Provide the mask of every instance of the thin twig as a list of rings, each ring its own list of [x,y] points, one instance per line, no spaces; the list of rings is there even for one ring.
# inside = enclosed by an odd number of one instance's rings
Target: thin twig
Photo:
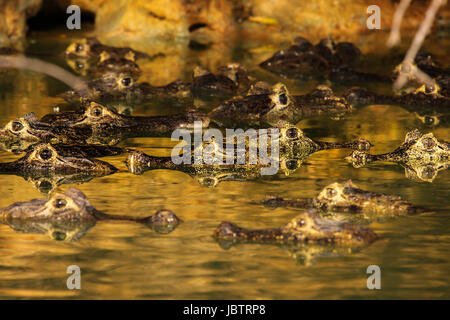
[[[62,68],[56,65],[33,58],[22,57],[18,56],[0,56],[0,68],[8,68],[25,69],[34,71],[46,74],[55,78],[65,83],[76,91],[80,93],[87,92],[87,86],[85,82]]]
[[[402,63],[402,68],[400,69],[400,73],[394,84],[394,89],[398,90],[403,87],[407,80],[407,74],[401,71],[402,69],[411,70],[418,81],[428,84],[432,83],[432,79],[428,75],[421,71],[417,68],[412,68],[413,61],[417,54],[425,38],[430,30],[436,14],[440,6],[444,4],[447,0],[432,0],[432,1],[426,12],[425,17],[420,26],[414,37],[413,41]]]
[[[393,19],[390,36],[389,37],[387,41],[387,45],[388,47],[392,47],[400,43],[400,28],[401,24],[404,14],[409,6],[411,1],[412,0],[401,0],[401,1],[397,8]]]

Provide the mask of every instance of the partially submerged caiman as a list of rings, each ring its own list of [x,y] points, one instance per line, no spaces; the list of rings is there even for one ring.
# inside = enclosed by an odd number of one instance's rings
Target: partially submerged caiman
[[[45,194],[49,193],[62,184],[66,184],[81,183],[89,181],[96,177],[100,177],[111,174],[117,171],[117,168],[106,162],[94,158],[98,157],[113,156],[121,154],[128,150],[110,146],[92,145],[70,145],[58,144],[54,145],[47,143],[37,143],[25,149],[26,154],[22,157],[14,161],[6,163],[0,163],[0,174],[8,174],[17,175],[32,183],[39,191]]]
[[[420,86],[412,92],[395,95],[388,95],[378,94],[362,88],[356,87],[347,89],[344,95],[348,102],[356,106],[372,105],[376,104],[385,105],[398,105],[414,114],[421,124],[427,127],[447,126],[450,122],[450,76],[446,77],[438,77],[433,84],[426,85],[424,84]]]
[[[360,213],[374,217],[383,216],[381,217],[391,216],[417,214],[426,211],[426,209],[416,206],[401,198],[400,196],[368,191],[361,189],[350,180],[342,183],[336,182],[325,187],[316,198],[288,200],[274,196],[269,196],[261,202],[266,206],[271,207],[309,208],[315,208],[323,212],[337,212]]]
[[[214,237],[220,240],[225,240],[234,242],[267,243],[297,243],[320,244],[332,244],[348,246],[360,246],[370,244],[378,239],[377,234],[370,229],[344,221],[322,218],[316,210],[310,209],[293,218],[290,222],[283,226],[278,228],[260,229],[247,229],[230,222],[223,222],[218,226],[214,232]]]
[[[54,114],[49,114],[43,117],[40,121],[52,126],[72,128],[72,130],[92,132],[94,136],[101,136],[105,137],[112,136],[117,139],[118,135],[122,139],[130,137],[161,136],[166,136],[171,134],[175,129],[189,129],[193,127],[195,121],[200,121],[203,127],[209,126],[209,118],[204,114],[200,112],[194,111],[178,114],[162,116],[134,116],[117,113],[114,109],[94,102],[89,102],[86,107],[76,111],[71,111]]]
[[[287,122],[295,124],[302,119],[321,115],[327,115],[333,118],[338,118],[352,111],[352,107],[344,98],[336,96],[330,88],[323,85],[319,86],[310,93],[303,95],[290,95],[285,85],[280,83],[276,84],[271,88],[263,83],[256,83],[250,90],[246,96],[242,97],[238,96],[220,105],[209,113],[211,120],[222,126],[231,126],[244,125],[248,126],[265,124],[274,125]]]
[[[185,113],[163,116],[132,116],[119,113],[113,108],[90,102],[87,106],[77,111],[70,111],[47,115],[39,119],[31,113],[10,121],[0,132],[0,148],[20,153],[31,145],[40,142],[46,142],[54,144],[96,144],[113,145],[127,138],[134,137],[143,137],[170,136],[175,129],[190,129],[196,121],[201,121],[203,127],[208,127],[209,119],[206,115],[196,111],[190,111]]]
[[[342,42],[336,43],[331,39],[322,39],[318,44],[314,45],[306,39],[302,37],[297,37],[289,48],[278,51],[271,57],[259,64],[261,67],[274,73],[289,78],[323,78],[339,82],[377,82],[392,83],[398,76],[399,72],[406,73],[409,81],[417,84],[417,80],[414,74],[413,70],[418,68],[429,75],[434,78],[441,75],[450,76],[450,71],[442,68],[433,58],[429,53],[421,52],[416,56],[414,63],[410,66],[404,66],[401,64],[394,68],[394,71],[388,74],[383,74],[369,73],[356,70],[352,65],[360,58],[361,54],[360,50],[353,44],[349,42]]]
[[[302,37],[297,37],[289,48],[278,51],[271,57],[260,64],[261,67],[279,75],[291,78],[327,77],[331,70],[340,66],[345,66],[350,65],[358,59],[361,53],[359,49],[351,43],[347,42],[342,42],[335,44],[332,39],[323,39],[314,46],[306,39]]]
[[[196,178],[202,185],[211,186],[216,186],[219,182],[229,180],[251,180],[266,175],[274,175],[281,169],[287,175],[298,169],[306,158],[312,154],[321,150],[347,148],[358,150],[368,150],[372,146],[369,141],[363,139],[342,143],[315,141],[305,136],[301,130],[292,125],[285,125],[280,128],[274,128],[267,130],[267,157],[262,157],[262,153],[259,149],[259,158],[252,163],[250,147],[255,153],[262,142],[256,138],[264,131],[249,131],[226,137],[232,142],[231,162],[227,162],[227,140],[221,143],[217,141],[205,142],[192,150],[188,143],[188,150],[183,149],[183,161],[179,164],[175,164],[172,157],[159,157],[151,156],[139,151],[130,152],[126,161],[130,172],[140,174],[148,170],[165,169],[182,171]]]
[[[423,134],[416,129],[407,133],[403,144],[398,147],[394,151],[382,154],[373,155],[363,151],[355,151],[345,159],[355,167],[359,168],[376,161],[384,161],[398,163],[405,167],[406,175],[411,178],[417,178],[426,181],[432,181],[440,170],[444,170],[448,168],[450,153],[450,143],[445,141],[439,140],[431,133]]]
[[[200,68],[195,68],[193,75],[192,83],[184,82],[180,80],[175,81],[163,86],[153,86],[145,82],[139,82],[136,73],[124,70],[115,71],[111,70],[103,73],[101,77],[87,83],[88,88],[87,92],[82,94],[75,90],[70,90],[63,94],[63,97],[70,102],[77,102],[87,100],[107,101],[116,100],[139,101],[157,97],[170,96],[179,98],[200,97],[207,97],[229,98],[247,90],[252,80],[244,67],[236,63],[230,63],[220,68],[216,74]]]
[[[27,202],[17,202],[7,207],[0,209],[0,223],[8,225],[15,230],[26,233],[32,233],[47,234],[51,239],[62,241],[75,241],[79,240],[95,225],[97,221],[129,221],[142,224],[160,233],[168,233],[174,230],[181,221],[171,210],[159,210],[154,215],[142,218],[130,216],[109,215],[98,210],[92,206],[86,196],[79,189],[71,188],[64,193],[54,193],[50,199],[34,199]]]
[[[396,95],[384,95],[369,91],[358,87],[354,87],[347,90],[344,95],[348,102],[354,105],[382,104],[387,105],[400,105],[405,107],[409,110],[423,112],[429,110],[440,111],[447,114],[450,107],[450,77],[438,77],[433,84],[423,84],[413,92]]]
[[[5,125],[0,131],[0,142],[4,145],[4,149],[19,152],[23,151],[28,145],[40,142],[47,142],[55,144],[60,143],[69,143],[84,142],[92,135],[92,131],[80,130],[66,126],[60,126],[57,124],[51,124],[40,121],[32,112],[12,120]]]
[[[122,153],[123,149],[105,146],[89,146],[67,145],[52,145],[48,143],[40,143],[29,148],[24,156],[14,161],[6,163],[0,163],[0,173],[24,174],[36,172],[43,173],[63,173],[67,174],[78,173],[88,173],[92,175],[101,176],[113,173],[117,171],[115,167],[106,162],[93,158],[103,156],[116,155]]]
[[[100,78],[104,74],[108,72],[123,73],[128,74],[134,78],[138,78],[141,74],[141,70],[138,64],[135,62],[134,57],[127,56],[123,57],[111,56],[110,54],[103,52],[96,61],[88,60],[79,57],[75,58],[67,58],[66,61],[69,66],[77,73],[83,76],[88,76],[91,78]]]
[[[109,56],[118,57],[118,58],[123,57],[133,61],[136,59],[148,57],[145,53],[134,50],[128,47],[115,47],[109,46],[102,44],[95,38],[94,37],[82,39],[70,44],[67,48],[65,52],[66,56],[73,57],[93,59],[98,59],[103,54],[108,54]]]

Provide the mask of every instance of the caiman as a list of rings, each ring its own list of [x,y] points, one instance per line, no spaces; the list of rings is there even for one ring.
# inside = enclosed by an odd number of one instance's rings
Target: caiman
[[[101,176],[113,173],[117,171],[115,167],[106,162],[92,158],[101,156],[114,155],[124,152],[119,148],[103,146],[74,146],[54,145],[47,143],[40,143],[29,148],[24,156],[14,161],[6,163],[0,163],[0,173],[24,174],[36,172],[43,173],[62,173],[69,174],[82,172],[97,176]]]
[[[261,175],[275,175],[280,168],[287,176],[298,169],[306,158],[312,154],[321,150],[344,148],[359,150],[368,150],[372,146],[369,141],[363,139],[342,143],[315,141],[305,136],[301,130],[292,125],[285,125],[280,128],[273,128],[266,131],[249,131],[226,137],[233,145],[231,162],[227,162],[227,155],[228,151],[227,140],[221,144],[217,141],[206,142],[189,150],[184,150],[187,156],[183,153],[184,160],[179,164],[175,164],[172,157],[159,157],[151,156],[139,151],[133,151],[128,154],[127,165],[130,172],[137,174],[141,174],[146,171],[160,169],[178,170],[186,173],[196,178],[202,185],[211,186],[216,186],[219,182],[227,180],[250,180],[261,177]],[[259,150],[260,159],[251,160],[251,147],[256,153],[258,148],[256,145],[263,143],[256,138],[262,133],[267,134],[267,157],[263,159]]]
[[[332,244],[348,246],[360,246],[370,244],[378,239],[377,234],[370,229],[344,221],[322,218],[318,212],[313,208],[302,213],[294,218],[288,223],[282,227],[256,230],[257,229],[247,229],[230,222],[223,222],[218,226],[214,232],[215,239],[226,240],[236,242],[265,243],[286,243],[325,244]]]
[[[138,78],[141,74],[141,70],[138,64],[132,59],[126,57],[122,57],[112,56],[104,52],[100,56],[96,62],[77,57],[78,58],[67,58],[66,61],[69,66],[77,73],[83,76],[88,76],[91,78],[100,78],[104,74],[108,72],[122,73],[127,74],[134,78]]]
[[[292,45],[287,49],[278,51],[271,57],[259,64],[261,67],[279,75],[290,78],[327,77],[327,74],[334,68],[345,65],[349,65],[355,62],[361,54],[359,49],[351,43],[347,42],[342,42],[335,44],[333,40],[329,39],[322,39],[318,44],[314,45],[306,39],[302,37],[296,37]]]
[[[415,112],[424,112],[435,111],[448,114],[450,106],[449,85],[450,77],[446,79],[442,78],[437,78],[433,84],[423,85],[418,88],[413,92],[396,95],[385,95],[379,94],[357,87],[347,89],[343,96],[353,105],[371,105],[375,104],[392,105],[399,105],[404,107],[408,110]]]
[[[315,198],[288,200],[274,196],[269,196],[261,202],[266,206],[272,207],[307,208],[315,208],[322,212],[334,212],[361,213],[371,217],[384,216],[382,217],[391,216],[417,214],[426,211],[426,209],[412,204],[399,196],[367,191],[360,188],[350,180],[342,183],[336,182],[325,187]]]
[[[394,151],[382,154],[373,155],[363,151],[356,150],[345,159],[355,167],[359,168],[376,161],[391,162],[398,163],[405,168],[407,177],[420,179],[426,181],[432,181],[440,170],[444,170],[448,168],[450,153],[450,143],[445,141],[439,140],[431,133],[423,134],[416,129],[407,133],[404,142],[397,148]]]
[[[46,234],[52,239],[62,241],[75,241],[79,240],[95,225],[97,221],[129,221],[142,224],[160,233],[168,233],[174,230],[181,221],[171,210],[159,210],[154,215],[142,218],[138,217],[113,215],[107,214],[100,211],[93,207],[85,195],[79,189],[71,188],[64,193],[54,193],[50,199],[34,199],[27,202],[17,202],[7,207],[0,209],[0,223],[8,225],[16,231],[27,233],[33,233]]]
[[[229,126],[244,125],[248,126],[255,125],[268,124],[273,126],[284,122],[295,123],[306,118],[322,115],[328,115],[334,118],[339,118],[352,111],[352,107],[344,98],[336,96],[330,88],[323,85],[319,86],[310,93],[303,95],[290,95],[285,85],[280,83],[276,84],[270,90],[262,83],[257,83],[249,92],[245,97],[236,97],[220,105],[209,113],[210,119],[221,126]]]
[[[200,68],[195,69],[193,75],[192,83],[177,80],[166,85],[162,86],[153,86],[146,82],[138,82],[138,78],[134,72],[126,71],[115,72],[111,70],[104,73],[100,78],[86,82],[89,90],[81,95],[79,91],[70,90],[62,95],[68,102],[79,102],[87,99],[99,101],[123,100],[130,101],[139,101],[159,97],[172,97],[179,98],[208,97],[229,98],[247,89],[252,79],[247,73],[247,70],[242,66],[236,63],[231,63],[220,68],[216,74]]]
[[[145,53],[134,50],[128,47],[117,47],[109,46],[102,44],[95,38],[90,38],[82,39],[70,44],[67,48],[65,52],[66,56],[71,57],[75,57],[93,59],[98,59],[103,54],[107,54],[111,56],[119,58],[123,57],[133,61],[136,59],[149,57]]]
[[[72,130],[92,132],[94,136],[102,136],[107,137],[111,135],[115,137],[120,136],[120,140],[130,137],[163,136],[170,135],[175,129],[189,129],[193,127],[195,121],[200,121],[203,127],[209,126],[209,118],[204,114],[200,112],[194,111],[178,114],[163,116],[135,116],[120,114],[114,109],[94,102],[89,102],[86,107],[79,110],[45,115],[40,121],[56,127],[64,127],[71,128]]]
[[[33,113],[28,113],[28,114],[10,121],[0,131],[0,142],[4,145],[6,149],[13,149],[17,151],[23,151],[27,144],[22,142],[28,142],[30,145],[38,142],[47,142],[55,144],[60,143],[84,143],[92,134],[92,130],[79,130],[65,126],[59,126],[58,124],[52,125],[39,120]]]

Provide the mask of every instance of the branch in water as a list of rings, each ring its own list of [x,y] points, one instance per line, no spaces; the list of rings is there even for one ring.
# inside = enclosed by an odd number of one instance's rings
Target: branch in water
[[[403,87],[407,80],[407,73],[403,72],[402,73],[402,69],[407,70],[413,70],[413,73],[417,80],[423,83],[430,84],[434,81],[427,74],[417,68],[412,67],[413,62],[426,36],[430,30],[436,14],[438,10],[447,0],[433,0],[428,8],[424,19],[421,24],[405,57],[402,63],[402,67],[400,71],[399,76],[396,80],[394,84],[394,89],[398,90]]]
[[[0,56],[0,68],[8,68],[25,69],[34,71],[46,74],[59,80],[65,83],[72,88],[81,94],[87,92],[87,86],[85,82],[62,68],[56,65],[36,59],[32,58],[13,56]]]
[[[387,41],[387,45],[388,47],[392,47],[400,43],[400,28],[403,17],[405,12],[409,6],[411,1],[412,0],[401,0],[401,1],[395,12],[392,24],[391,32],[389,37]]]

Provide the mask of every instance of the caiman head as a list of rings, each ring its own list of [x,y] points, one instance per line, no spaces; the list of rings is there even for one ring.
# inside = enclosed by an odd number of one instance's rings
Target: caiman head
[[[71,111],[55,114],[48,114],[40,120],[55,125],[74,128],[78,127],[82,128],[84,127],[91,128],[96,125],[106,124],[110,127],[116,127],[136,125],[136,122],[132,122],[132,117],[118,113],[115,109],[92,101],[87,101],[84,108],[78,111]]]
[[[99,220],[113,220],[130,221],[144,224],[159,233],[168,233],[174,230],[182,221],[171,210],[160,210],[151,216],[143,218],[139,218],[128,216],[118,216],[106,214],[94,208],[86,197],[79,189],[71,188],[64,193],[56,193],[49,199],[34,199],[27,202],[18,202],[4,208],[0,209],[0,223],[9,224],[14,230],[30,233],[45,233],[55,240],[78,240]]]
[[[10,173],[14,172],[18,173],[41,172],[68,173],[66,174],[81,172],[89,173],[95,175],[97,174],[102,175],[109,174],[118,170],[115,167],[101,160],[92,159],[82,152],[78,150],[64,147],[47,143],[43,143],[32,146],[23,157],[12,162],[0,164],[0,172]]]
[[[407,133],[405,139],[404,143],[392,152],[378,155],[372,155],[368,153],[360,151],[355,151],[345,159],[355,167],[361,167],[370,162],[377,161],[387,161],[405,164],[410,167],[420,167],[432,164],[444,164],[448,162],[450,151],[450,144],[447,142],[438,140],[432,133],[423,134],[418,130],[416,129]]]
[[[88,99],[94,100],[99,99],[126,98],[130,95],[135,94],[134,89],[137,79],[133,74],[124,72],[107,71],[99,78],[88,82],[88,91],[81,96],[76,90],[70,90],[64,93],[63,96],[67,101],[74,101],[78,102]]]
[[[405,162],[418,161],[421,163],[436,163],[449,158],[450,154],[450,145],[448,142],[440,141],[431,133],[426,134],[422,134],[419,130],[415,129],[416,130],[411,131],[406,134],[404,145],[408,146],[404,152]]]
[[[305,136],[303,131],[295,126],[290,124],[285,124],[279,128],[279,143],[281,159],[284,155],[289,158],[298,158],[302,159],[319,149],[316,143],[311,139]]]
[[[91,68],[92,68],[92,63],[91,65],[90,60],[88,60],[81,58],[81,59],[77,57],[75,58],[66,58],[66,62],[69,67],[78,74],[83,75],[81,76],[86,76]]]
[[[325,211],[333,211],[357,213],[360,212],[380,214],[386,215],[393,214],[399,215],[404,214],[416,214],[424,211],[424,209],[413,205],[400,197],[396,195],[390,195],[382,193],[377,193],[363,190],[356,185],[351,180],[341,183],[333,183],[325,187],[313,201],[315,206]]]
[[[27,202],[18,202],[0,210],[0,215],[3,221],[14,220],[27,220],[66,221],[89,220],[96,220],[94,214],[96,210],[90,203],[85,195],[79,190],[74,188],[70,188],[64,193],[56,193],[49,199],[34,199]]]
[[[343,221],[322,218],[316,210],[312,209],[302,213],[280,228],[256,230],[246,229],[240,227],[230,222],[222,222],[214,232],[214,235],[217,239],[235,242],[280,242],[333,244],[348,245],[360,245],[369,244],[378,239],[378,236],[370,229]]]
[[[82,39],[72,43],[66,48],[65,52],[66,56],[72,57],[76,57],[87,58],[91,57],[93,54],[92,49],[91,51],[92,46],[99,43],[96,39],[92,38],[88,38],[86,39]]]
[[[6,124],[3,129],[0,130],[0,141],[9,141],[13,142],[20,141],[28,141],[32,142],[49,141],[57,136],[51,132],[50,125],[45,123],[40,122],[34,114],[35,113],[28,113],[21,117],[15,119]]]

